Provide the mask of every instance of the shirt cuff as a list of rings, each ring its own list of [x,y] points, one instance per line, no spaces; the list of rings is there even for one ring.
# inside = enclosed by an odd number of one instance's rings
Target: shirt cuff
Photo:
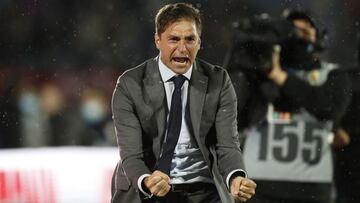
[[[154,195],[153,194],[149,194],[146,192],[145,191],[142,187],[142,183],[144,179],[145,178],[150,176],[150,174],[144,174],[140,176],[137,182],[138,187],[141,192],[147,197],[145,198],[150,198]]]
[[[241,176],[247,178],[247,174],[244,170],[240,169],[236,169],[236,170],[231,171],[228,175],[226,179],[226,184],[229,190],[230,186],[230,181],[232,176],[236,173],[238,173],[237,177],[238,176]]]

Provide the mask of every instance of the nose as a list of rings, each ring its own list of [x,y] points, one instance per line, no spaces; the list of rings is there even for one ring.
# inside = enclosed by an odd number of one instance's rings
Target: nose
[[[186,53],[187,51],[187,46],[185,41],[184,40],[180,40],[177,48],[181,53]]]

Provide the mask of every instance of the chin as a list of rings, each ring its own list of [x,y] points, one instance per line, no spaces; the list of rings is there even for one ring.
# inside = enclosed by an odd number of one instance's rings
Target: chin
[[[176,68],[176,72],[180,74],[184,74],[185,73],[189,70],[190,66],[185,66],[183,67],[178,67]]]
[[[190,67],[190,65],[182,65],[180,66],[178,65],[174,65],[169,68],[174,72],[178,74],[182,74],[186,72]]]

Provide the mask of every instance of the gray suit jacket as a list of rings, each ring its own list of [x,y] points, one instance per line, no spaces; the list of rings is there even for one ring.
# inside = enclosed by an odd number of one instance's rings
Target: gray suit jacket
[[[119,146],[121,159],[118,164],[113,176],[112,189],[112,202],[141,203],[143,195],[138,189],[137,181],[142,174],[151,174],[159,156],[164,134],[166,123],[167,106],[164,86],[159,72],[158,63],[156,59],[151,59],[136,67],[125,72],[119,77],[113,96],[112,105],[113,117],[116,130],[117,141]],[[197,59],[194,65],[189,87],[188,103],[192,132],[205,160],[208,165],[221,198],[223,202],[234,202],[225,184],[227,174],[236,169],[244,169],[241,153],[239,147],[236,117],[237,113],[237,103],[234,89],[226,71],[220,67],[212,65],[201,60]]]

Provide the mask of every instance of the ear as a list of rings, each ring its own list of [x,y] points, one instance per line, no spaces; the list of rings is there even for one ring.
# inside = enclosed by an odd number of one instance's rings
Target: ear
[[[159,45],[160,43],[160,37],[156,32],[154,35],[154,41],[157,48],[157,49],[161,49],[160,48],[159,46],[161,45]]]

